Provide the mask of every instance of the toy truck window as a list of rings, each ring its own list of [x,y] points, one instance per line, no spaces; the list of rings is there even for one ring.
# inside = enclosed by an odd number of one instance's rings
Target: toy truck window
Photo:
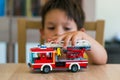
[[[76,45],[79,45],[79,42],[76,42]]]
[[[33,63],[34,63],[33,56],[34,53],[31,53],[30,56],[30,62]]]
[[[46,56],[47,56],[47,59],[51,59],[52,57],[52,53],[50,52],[48,52]]]
[[[39,59],[40,58],[40,54],[38,53],[34,53],[33,56],[33,58]]]

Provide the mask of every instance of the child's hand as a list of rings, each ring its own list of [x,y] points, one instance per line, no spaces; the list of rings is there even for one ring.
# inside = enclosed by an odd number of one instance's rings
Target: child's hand
[[[74,45],[75,47],[75,43],[77,40],[81,40],[86,39],[85,33],[81,31],[74,31],[72,32],[68,32],[58,36],[55,36],[50,39],[51,41],[55,41],[59,42],[60,41],[64,41],[64,47],[66,47],[69,43],[70,40],[73,47]]]

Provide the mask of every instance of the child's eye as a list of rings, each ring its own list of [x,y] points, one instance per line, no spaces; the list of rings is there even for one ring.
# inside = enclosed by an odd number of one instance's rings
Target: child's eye
[[[54,27],[48,27],[49,30],[54,30],[56,28]]]
[[[64,30],[67,31],[71,30],[71,28],[65,27],[64,26]]]

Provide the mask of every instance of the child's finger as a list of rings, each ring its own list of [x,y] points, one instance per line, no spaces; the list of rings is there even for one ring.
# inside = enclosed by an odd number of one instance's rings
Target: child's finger
[[[61,35],[59,36],[55,36],[51,38],[51,41],[59,41],[57,42],[64,40],[64,37],[67,35]]]
[[[79,38],[80,41],[81,39],[82,41],[82,37],[78,37],[77,35],[74,35],[72,38],[71,42],[72,46],[76,46],[75,45]]]
[[[64,42],[64,47],[68,46],[71,40],[72,36],[73,35],[69,35],[65,37]]]

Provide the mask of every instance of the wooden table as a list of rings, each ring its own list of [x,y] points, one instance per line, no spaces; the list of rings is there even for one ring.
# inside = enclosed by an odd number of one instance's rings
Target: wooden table
[[[34,72],[30,71],[30,70],[26,64],[0,64],[0,80],[120,80],[120,64],[114,64],[98,65],[89,65],[87,69],[80,71],[76,73],[74,73],[66,71],[54,71],[48,74],[43,74],[40,72]]]

